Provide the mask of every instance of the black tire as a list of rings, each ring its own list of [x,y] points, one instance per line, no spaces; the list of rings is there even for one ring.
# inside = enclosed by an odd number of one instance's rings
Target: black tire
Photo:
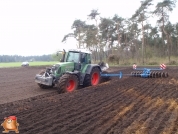
[[[54,84],[51,86],[49,86],[38,83],[38,86],[42,89],[46,89],[51,88],[55,85]],[[41,75],[43,75],[45,72],[45,70],[42,70],[38,73]]]
[[[94,86],[99,84],[101,79],[100,72],[99,68],[95,67],[96,68],[93,68],[90,74],[86,74],[83,84],[84,87],[90,86]]]
[[[79,82],[77,76],[72,74],[64,74],[59,80],[58,85],[57,83],[57,87],[58,93],[71,92],[77,89],[78,87]]]

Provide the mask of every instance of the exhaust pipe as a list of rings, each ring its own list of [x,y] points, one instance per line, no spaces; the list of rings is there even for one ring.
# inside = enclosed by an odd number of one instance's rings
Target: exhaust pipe
[[[57,51],[57,55],[58,57],[58,53],[61,52],[62,52],[62,60],[61,58],[60,62],[64,62],[66,53],[65,49],[62,50],[64,51]]]

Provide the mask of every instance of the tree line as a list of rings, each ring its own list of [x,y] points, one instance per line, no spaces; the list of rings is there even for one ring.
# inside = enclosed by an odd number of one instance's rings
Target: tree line
[[[54,55],[49,55],[35,56],[25,56],[11,55],[0,55],[0,62],[20,62],[29,61],[27,62],[34,61],[54,61],[58,60],[56,56],[53,54]]]
[[[171,56],[178,56],[178,23],[172,24],[169,20],[169,15],[173,10],[175,8],[176,2],[175,0],[163,0],[162,2],[158,2],[154,8],[150,8],[153,6],[153,0],[145,0],[141,1],[140,5],[131,18],[124,18],[116,14],[109,18],[105,18],[100,16],[99,10],[91,10],[88,16],[88,20],[84,21],[78,19],[74,20],[73,25],[72,23],[71,29],[74,31],[65,35],[62,41],[63,42],[67,41],[68,38],[71,37],[75,38],[77,42],[77,48],[86,48],[92,51],[93,55],[93,58],[95,61],[100,60],[100,61],[108,58],[115,57],[119,60],[128,58],[135,59],[139,61],[143,64],[150,58],[155,57],[168,57],[168,62],[171,62]],[[149,17],[157,18],[155,26],[152,26],[149,22]],[[89,22],[93,21],[93,24],[89,24]]]

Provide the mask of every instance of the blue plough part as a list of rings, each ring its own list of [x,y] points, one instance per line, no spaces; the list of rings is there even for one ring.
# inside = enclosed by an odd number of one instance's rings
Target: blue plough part
[[[133,76],[145,78],[151,77],[155,78],[156,77],[168,77],[168,73],[167,72],[163,72],[161,71],[165,69],[157,68],[151,68],[153,69],[147,68],[137,68],[133,70],[142,71],[141,73],[139,72],[133,72],[130,74],[124,74],[121,72],[120,72],[117,74],[108,74],[108,73],[106,74],[102,73],[100,74],[102,78],[103,77],[117,77],[122,78],[124,76]],[[156,72],[157,71],[159,72]]]
[[[121,71],[120,73],[116,74],[105,74],[101,73],[100,76],[103,77],[117,77],[122,78],[123,75]]]

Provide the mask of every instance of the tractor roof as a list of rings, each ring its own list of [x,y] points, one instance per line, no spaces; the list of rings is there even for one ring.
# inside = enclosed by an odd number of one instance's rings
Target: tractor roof
[[[78,52],[86,53],[91,54],[91,51],[84,49],[69,49],[69,51]]]

